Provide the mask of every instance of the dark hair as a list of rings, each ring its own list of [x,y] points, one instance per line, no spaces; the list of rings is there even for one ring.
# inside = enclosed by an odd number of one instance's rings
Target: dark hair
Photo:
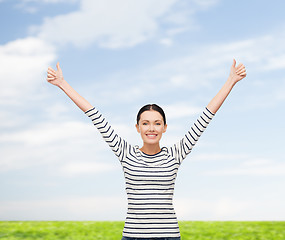
[[[137,115],[137,124],[139,124],[140,117],[143,112],[153,110],[159,112],[163,118],[164,125],[165,123],[166,125],[166,119],[165,114],[162,108],[156,104],[148,104],[144,106],[139,110],[139,111]]]

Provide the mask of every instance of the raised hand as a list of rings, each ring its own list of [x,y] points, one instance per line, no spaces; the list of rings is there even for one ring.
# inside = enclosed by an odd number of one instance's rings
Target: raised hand
[[[246,72],[245,66],[241,63],[237,66],[236,65],[236,61],[237,60],[233,59],[233,63],[231,67],[229,78],[234,84],[246,77],[247,73]]]
[[[56,86],[60,87],[60,86],[63,82],[64,80],[61,68],[60,67],[58,62],[56,66],[57,68],[57,70],[52,69],[54,68],[49,67],[47,71],[47,81],[52,84]]]
[[[247,75],[246,72],[245,66],[242,64],[240,63],[236,68],[236,60],[234,59],[231,67],[230,74],[228,79],[218,93],[210,102],[207,107],[212,113],[216,113],[219,109],[225,100],[236,83],[241,80]]]
[[[47,81],[52,84],[59,87],[59,88],[63,90],[70,99],[84,112],[92,108],[92,105],[75,91],[68,83],[64,80],[61,68],[60,67],[58,62],[56,66],[57,68],[57,70],[52,69],[54,68],[49,67],[47,71]]]

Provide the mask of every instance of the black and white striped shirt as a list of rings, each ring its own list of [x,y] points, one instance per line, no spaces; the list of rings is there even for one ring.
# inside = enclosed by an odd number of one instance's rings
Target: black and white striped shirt
[[[128,144],[125,140],[118,136],[111,126],[97,109],[93,108],[84,113],[93,120],[92,121],[104,138],[120,161],[123,169],[125,180],[128,199],[128,211],[123,232],[123,236],[137,238],[152,238],[179,237],[180,233],[176,216],[173,206],[173,197],[175,181],[178,169],[184,158],[189,154],[199,138],[213,117],[215,115],[206,108],[190,129],[179,142],[170,147],[163,147],[160,152],[154,155],[149,155],[139,150],[139,147]]]

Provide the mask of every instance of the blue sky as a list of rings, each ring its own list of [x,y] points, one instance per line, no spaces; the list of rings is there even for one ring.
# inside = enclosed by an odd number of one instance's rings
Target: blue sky
[[[110,0],[102,1],[80,0],[1,0],[0,5],[0,64],[0,220],[124,220],[127,206],[123,175],[120,164],[90,121],[60,90],[46,82],[46,68],[60,62],[66,80],[82,95],[101,111],[121,136],[133,144],[141,145],[141,140],[134,127],[136,114],[140,107],[148,103],[157,103],[165,109],[169,128],[162,139],[162,145],[168,146],[179,140],[226,81],[233,58],[246,65],[248,76],[234,87],[232,92],[191,153],[183,163],[178,173],[174,201],[176,211],[179,220],[284,220],[285,216],[285,175],[283,127],[285,92],[285,33],[284,1],[262,1],[182,0]]]

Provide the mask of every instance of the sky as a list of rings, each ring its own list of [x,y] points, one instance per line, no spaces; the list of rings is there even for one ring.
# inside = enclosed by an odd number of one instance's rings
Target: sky
[[[234,58],[246,66],[248,76],[236,85],[190,154],[181,165],[175,185],[174,206],[179,220],[285,220],[285,194],[284,129],[283,125],[285,96],[285,2],[280,0],[273,1],[179,0],[67,0],[0,0],[0,220],[124,220],[127,209],[127,200],[122,169],[119,162],[90,121],[61,90],[46,82],[46,69],[60,62],[64,77],[74,89],[100,110],[119,134],[131,144],[141,146],[142,142],[135,128],[136,114],[140,107],[149,103],[156,103],[165,109],[168,127],[160,146],[170,146],[181,138],[226,81]]]

